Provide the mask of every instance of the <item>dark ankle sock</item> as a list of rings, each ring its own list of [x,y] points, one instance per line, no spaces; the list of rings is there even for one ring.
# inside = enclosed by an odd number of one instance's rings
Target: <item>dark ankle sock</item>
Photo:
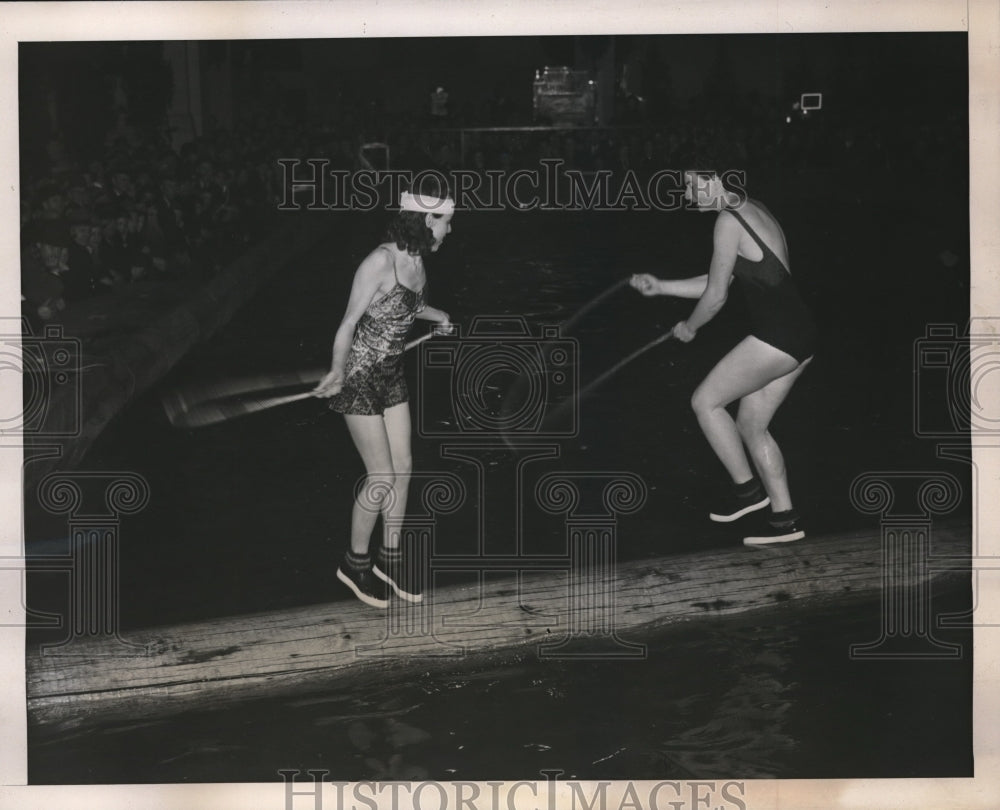
[[[355,571],[361,571],[368,570],[372,564],[370,554],[358,554],[349,550],[346,554],[344,560],[348,567]]]
[[[744,483],[734,485],[735,494],[739,497],[749,497],[756,494],[760,491],[760,481],[755,477]]]
[[[789,526],[795,523],[800,517],[798,513],[795,509],[791,509],[779,512],[773,511],[769,518],[769,522],[772,526],[779,527]]]
[[[402,558],[402,553],[400,548],[388,548],[383,546],[379,549],[378,556],[378,561],[381,563],[390,564],[399,563]]]

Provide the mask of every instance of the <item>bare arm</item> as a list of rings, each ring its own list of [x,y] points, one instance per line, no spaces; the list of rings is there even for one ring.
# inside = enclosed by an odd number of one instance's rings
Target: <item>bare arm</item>
[[[331,370],[319,383],[314,391],[317,396],[328,397],[338,393],[344,382],[343,377],[347,359],[356,328],[358,322],[384,283],[389,267],[383,251],[374,251],[361,264],[355,274],[346,311],[335,335],[332,352]]]
[[[450,325],[450,318],[448,314],[442,310],[430,306],[426,306],[415,314],[418,319],[430,321],[445,326]]]
[[[662,295],[693,299],[700,298],[704,292],[708,281],[708,274],[685,279],[671,280],[660,279],[648,273],[634,274],[629,281],[631,286],[647,297]]]
[[[707,273],[700,276],[676,280],[658,280],[658,294],[690,299],[698,299],[705,293],[709,277]]]
[[[740,227],[735,218],[724,212],[718,216],[715,224],[713,240],[713,254],[704,290],[695,308],[684,324],[692,334],[709,321],[720,311],[727,299],[740,238]]]

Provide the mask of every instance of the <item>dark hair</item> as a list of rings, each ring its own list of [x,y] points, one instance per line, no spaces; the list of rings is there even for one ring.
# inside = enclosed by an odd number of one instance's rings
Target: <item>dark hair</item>
[[[400,210],[393,217],[387,227],[387,240],[394,242],[398,248],[414,255],[425,255],[429,253],[434,243],[433,234],[426,224],[426,213]],[[418,172],[410,189],[411,193],[442,199],[448,198],[450,193],[447,181],[441,173],[433,171]],[[433,212],[427,212],[436,217],[442,216]]]
[[[738,163],[727,159],[721,152],[710,147],[701,147],[682,154],[681,170],[685,172],[694,172],[702,176],[714,176],[719,178],[725,190],[737,193],[744,200],[746,196],[746,172]]]

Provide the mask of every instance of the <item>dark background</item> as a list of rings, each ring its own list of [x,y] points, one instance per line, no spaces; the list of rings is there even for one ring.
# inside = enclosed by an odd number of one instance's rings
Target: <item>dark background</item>
[[[221,170],[283,157],[337,156],[350,168],[360,142],[383,139],[401,159],[442,168],[468,166],[472,156],[455,153],[455,129],[531,125],[533,72],[549,64],[591,70],[602,88],[600,132],[486,136],[480,144],[485,166],[529,167],[545,154],[616,172],[665,166],[694,147],[709,146],[749,172],[748,190],[776,213],[788,236],[793,271],[821,326],[821,350],[774,422],[811,537],[877,524],[849,501],[850,483],[861,473],[886,470],[950,472],[964,485],[959,516],[972,516],[970,468],[936,457],[936,440],[917,434],[915,397],[941,412],[948,385],[920,368],[914,351],[932,323],[965,327],[969,312],[967,36],[942,34],[433,39],[185,43],[24,44],[20,52],[22,172],[26,184],[53,176],[53,166],[117,161],[117,165],[163,167],[165,157],[191,155]],[[115,419],[84,461],[83,469],[135,471],[147,478],[154,494],[148,509],[122,523],[123,629],[341,599],[330,574],[344,543],[352,483],[362,471],[340,421],[312,402],[198,431],[176,432],[165,420],[159,399],[175,388],[201,381],[324,364],[355,266],[379,238],[377,219],[342,212],[330,215],[330,237],[300,265],[284,269],[229,325]],[[855,606],[826,637],[791,645],[764,625],[801,628],[803,613],[732,626],[711,639],[660,638],[657,647],[702,662],[677,675],[676,692],[661,705],[655,671],[646,669],[627,708],[615,701],[609,714],[559,714],[565,736],[598,723],[607,739],[650,755],[624,763],[622,773],[708,777],[735,765],[743,774],[787,777],[969,775],[971,757],[971,656],[945,670],[914,666],[857,672],[838,655],[849,642],[869,640],[879,606]],[[691,213],[537,213],[457,214],[452,235],[430,268],[432,299],[462,325],[483,314],[524,316],[532,327],[563,321],[625,274],[646,270],[677,277],[700,274],[709,257],[711,218]],[[666,345],[635,360],[585,402],[579,437],[563,443],[558,465],[568,469],[629,469],[653,487],[647,507],[619,523],[621,560],[731,546],[740,539],[703,521],[705,505],[723,479],[687,407],[691,391],[719,356],[744,333],[740,301],[731,304],[690,346]],[[237,715],[189,717],[130,736],[119,727],[63,744],[34,731],[31,781],[270,781],[266,756],[252,762],[226,745],[290,751],[302,719],[281,728],[270,704]],[[497,692],[511,713],[542,718],[561,689],[593,709],[628,672],[513,667],[508,659],[475,693],[427,699],[422,722],[434,738],[418,758],[427,774],[443,777],[456,752],[438,724],[450,717],[470,717],[463,739],[475,739]],[[684,318],[689,302],[644,299],[622,290],[575,327],[583,383]],[[726,759],[733,749],[711,742],[776,695],[769,678],[804,688],[787,696],[793,732],[767,735],[745,719],[737,744],[761,759]],[[329,723],[297,753],[311,766],[328,730],[340,748],[328,752],[350,778],[380,776],[351,750],[350,720]],[[642,717],[685,705],[700,694],[706,708],[673,728],[689,745],[681,759],[653,730],[629,731]],[[534,779],[541,760],[524,755],[537,725],[500,729],[492,760]],[[65,541],[65,524],[26,502],[27,549],[55,553]],[[560,524],[535,514],[525,527],[532,552],[552,551],[564,540]],[[416,469],[469,470],[440,456],[443,442],[415,437]],[[57,611],[65,594],[39,573],[28,590],[31,607]],[[465,551],[475,526],[467,512],[441,526],[442,544]],[[350,698],[358,705],[397,708],[408,699],[369,684]],[[705,668],[724,667],[748,692],[700,691]],[[178,86],[180,65],[197,63],[200,106]],[[429,116],[429,93],[442,84],[450,93],[447,121]],[[804,92],[823,92],[824,109],[804,118],[792,106]],[[881,744],[863,761],[847,750],[877,729]],[[815,717],[843,719],[834,751]],[[947,705],[913,728],[931,692]],[[500,481],[516,460],[501,448],[493,457]],[[487,526],[491,543],[511,540],[499,519]],[[584,768],[601,754],[590,749],[565,754]],[[458,773],[481,779],[486,754]],[[427,409],[448,410],[446,391],[428,400]],[[956,424],[952,443],[967,447],[968,431]],[[447,692],[438,681],[425,684],[425,696]],[[815,667],[821,653],[842,666]],[[743,655],[713,665],[727,648]]]

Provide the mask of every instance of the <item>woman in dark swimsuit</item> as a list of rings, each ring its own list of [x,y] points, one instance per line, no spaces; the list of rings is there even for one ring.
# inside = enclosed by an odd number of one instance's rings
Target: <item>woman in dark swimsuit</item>
[[[426,305],[426,276],[423,257],[438,250],[450,230],[454,204],[437,177],[425,175],[425,182],[416,194],[403,193],[400,210],[389,226],[388,242],[380,245],[363,260],[355,274],[347,309],[334,338],[331,370],[318,384],[313,394],[330,398],[330,408],[344,415],[347,427],[367,471],[365,482],[356,491],[352,516],[350,548],[337,570],[337,576],[363,603],[382,608],[388,607],[389,588],[406,600],[419,603],[423,592],[414,566],[407,564],[399,547],[399,526],[405,514],[411,463],[411,420],[402,360],[406,335],[415,318],[433,321],[444,334],[451,330],[448,314]],[[383,541],[374,562],[368,548],[378,513],[383,516]]]
[[[733,480],[733,489],[728,500],[710,513],[712,521],[730,522],[771,505],[767,529],[743,538],[747,546],[797,540],[805,536],[791,501],[783,455],[768,429],[773,416],[812,357],[817,333],[812,318],[796,290],[788,269],[788,251],[780,225],[761,203],[748,199],[737,208],[738,196],[726,190],[716,173],[688,172],[685,176],[685,197],[702,211],[719,211],[714,230],[714,250],[708,274],[680,280],[662,280],[645,273],[631,277],[631,285],[646,296],[668,295],[699,300],[690,316],[673,327],[672,336],[686,343],[724,306],[733,277],[745,291],[752,325],[751,333],[719,361],[693,394],[692,405],[705,436]],[[727,406],[739,399],[737,419],[730,416]]]

